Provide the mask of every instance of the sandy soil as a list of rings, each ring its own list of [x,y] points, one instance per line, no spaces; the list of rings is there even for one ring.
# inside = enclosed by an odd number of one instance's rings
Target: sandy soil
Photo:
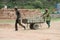
[[[0,22],[0,40],[60,40],[60,21],[55,22],[54,20],[52,23],[51,21],[51,27],[48,29],[46,24],[44,23],[43,23],[41,28],[37,30],[31,30],[29,29],[25,30],[21,27],[20,26],[18,31],[15,31],[14,28],[14,23],[10,23],[2,24]]]

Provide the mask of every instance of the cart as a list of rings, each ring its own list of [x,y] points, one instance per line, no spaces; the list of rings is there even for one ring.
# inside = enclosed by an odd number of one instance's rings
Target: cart
[[[28,24],[26,25],[31,24],[29,25],[30,29],[37,29],[41,26],[37,25],[45,22],[44,21],[43,17],[41,17],[42,13],[38,10],[37,9],[35,10],[23,10],[24,13],[22,13],[22,23],[26,24]],[[27,12],[24,12],[25,11]]]

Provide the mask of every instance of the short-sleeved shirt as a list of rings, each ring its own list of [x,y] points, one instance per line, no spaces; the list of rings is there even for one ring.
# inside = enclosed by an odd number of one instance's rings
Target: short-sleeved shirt
[[[51,17],[49,13],[44,13],[43,17],[44,15],[44,18],[45,21],[50,21],[51,19]]]

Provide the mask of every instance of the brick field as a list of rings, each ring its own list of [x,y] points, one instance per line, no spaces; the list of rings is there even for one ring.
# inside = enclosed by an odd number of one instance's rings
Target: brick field
[[[8,22],[10,21],[6,22],[0,23],[0,40],[60,40],[60,21],[51,21],[51,26],[48,30],[46,23],[43,23],[41,28],[37,30],[32,30],[28,29],[24,30],[23,28],[19,26],[19,30],[17,31],[14,30],[14,22]]]
[[[17,31],[14,30],[14,28],[15,26],[14,25],[15,25],[15,18],[17,17],[15,16],[14,10],[12,9],[12,10],[9,9],[8,11],[5,9],[4,10],[1,9],[0,11],[0,40],[60,40],[60,20],[58,20],[58,21],[56,20],[55,22],[54,20],[51,21],[51,27],[49,29],[47,28],[47,24],[46,23],[40,24],[43,25],[38,30],[31,30],[29,28],[25,30],[21,26],[18,25],[18,28],[19,30]],[[21,15],[23,15],[22,18],[24,18],[24,16],[27,16],[26,14],[28,14],[28,16],[30,15],[31,16],[37,13],[38,13],[38,15],[40,15],[40,11],[37,10],[33,10],[33,12],[32,12],[32,10],[31,10],[28,12],[29,11],[24,9],[25,11],[23,11],[21,10],[21,13],[22,13]],[[25,14],[23,15],[23,13]],[[29,13],[31,13],[29,14]],[[33,14],[33,13],[35,13]],[[25,25],[27,27],[27,26]],[[5,11],[4,11],[5,10]]]

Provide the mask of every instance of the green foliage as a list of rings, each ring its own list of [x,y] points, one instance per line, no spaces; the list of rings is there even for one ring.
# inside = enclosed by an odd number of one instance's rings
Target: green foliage
[[[0,9],[4,7],[3,4],[0,4]]]
[[[32,6],[34,6],[34,8],[42,8],[42,3],[40,1],[36,1],[32,3]]]
[[[60,3],[60,0],[0,0],[0,3],[1,3],[3,3],[1,4],[0,5],[0,7],[1,9],[3,5],[1,5],[4,4],[5,4],[9,7],[7,8],[13,8],[14,6],[18,6],[20,8],[41,8],[39,9],[44,8],[55,8],[53,7],[57,4],[55,3]]]

